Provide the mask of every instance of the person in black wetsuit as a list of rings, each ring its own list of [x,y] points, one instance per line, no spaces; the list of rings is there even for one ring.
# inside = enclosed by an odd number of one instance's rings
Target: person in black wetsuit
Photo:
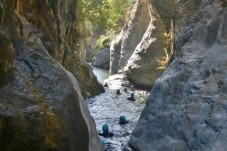
[[[101,136],[106,137],[112,137],[115,135],[113,133],[109,132],[109,126],[106,124],[105,123],[102,127],[102,131],[104,132],[98,134]]]
[[[120,116],[119,119],[119,124],[122,125],[123,125],[128,123],[128,119],[127,121],[125,116]]]
[[[116,94],[120,95],[121,94],[120,89],[117,89]]]
[[[124,89],[125,94],[126,92],[127,94],[127,90],[128,90],[126,86]]]
[[[134,91],[132,91],[131,94],[131,96],[126,99],[132,101],[133,101],[137,100],[134,98]]]

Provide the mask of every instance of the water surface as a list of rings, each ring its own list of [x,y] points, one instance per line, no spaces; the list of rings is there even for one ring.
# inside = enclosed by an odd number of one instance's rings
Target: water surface
[[[136,125],[143,108],[144,108],[146,98],[148,94],[143,91],[136,90],[135,93],[136,97],[136,101],[130,101],[126,99],[131,95],[129,90],[127,94],[123,92],[123,87],[121,87],[121,78],[117,76],[113,77],[108,80],[104,80],[104,78],[102,77],[109,78],[105,76],[107,75],[102,75],[103,71],[99,70],[95,70],[98,68],[94,68],[94,72],[97,76],[101,75],[102,76],[97,78],[102,79],[102,82],[108,82],[109,86],[108,88],[105,88],[106,92],[102,94],[87,100],[87,104],[91,114],[95,120],[96,124],[97,131],[101,133],[103,124],[108,124],[111,132],[115,134],[113,138],[103,138],[106,144],[105,146],[107,151],[131,151],[128,145],[128,142],[131,134]],[[121,115],[124,115],[129,121],[129,123],[125,125],[119,125],[118,120]],[[117,88],[120,88],[122,94],[119,95],[115,94]]]

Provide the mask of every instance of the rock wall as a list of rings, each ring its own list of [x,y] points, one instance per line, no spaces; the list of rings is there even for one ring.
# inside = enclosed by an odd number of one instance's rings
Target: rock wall
[[[128,22],[124,28],[121,32],[113,41],[111,45],[111,52],[110,69],[111,73],[116,73],[122,69],[125,73],[127,78],[136,86],[143,89],[150,89],[153,83],[162,72],[162,70],[156,70],[159,66],[158,60],[162,60],[163,57],[165,57],[165,53],[164,48],[168,48],[168,39],[164,32],[166,27],[157,11],[155,7],[152,6],[150,0],[137,0],[133,6],[130,13]]]
[[[45,47],[53,58],[54,58],[60,63],[76,77],[79,82],[82,94],[85,98],[96,95],[104,91],[103,87],[100,85],[98,83],[88,64],[84,61],[86,55],[84,49],[84,45],[86,34],[87,34],[84,21],[77,15],[79,11],[77,8],[77,0],[59,1],[50,0],[46,2],[35,0],[29,2],[26,0],[21,0],[17,2],[18,17],[21,23],[21,32],[22,36],[26,36],[33,39],[37,35],[43,43]]]
[[[76,151],[80,150],[87,151],[103,151],[95,127],[95,123],[90,115],[82,96],[80,92],[86,96],[92,95],[99,91],[102,87],[96,85],[97,79],[92,73],[89,66],[82,59],[84,55],[80,48],[82,40],[78,39],[80,33],[77,16],[77,0],[71,0],[60,1],[50,0],[44,1],[36,0],[0,0],[0,150],[5,151],[32,151],[48,151],[52,150],[57,151]]]
[[[124,72],[126,77],[138,88],[150,90],[153,85],[155,81],[161,74],[166,66],[168,66],[168,62],[173,52],[174,48],[174,40],[176,35],[189,18],[193,16],[200,6],[201,0],[186,1],[164,0],[157,1],[155,0],[137,0],[134,4],[129,15],[129,19],[119,35],[116,36],[111,45],[111,52],[110,69],[111,73],[117,73],[120,71]]]
[[[136,0],[133,5],[130,12],[128,19],[128,22],[124,27],[119,35],[117,35],[111,44],[110,50],[111,52],[110,57],[111,55],[110,64],[110,69],[111,73],[116,73],[120,70],[126,65],[129,58],[130,58],[134,51],[137,45],[141,40],[145,31],[146,31],[150,21],[151,20],[149,14],[148,15],[149,10],[148,6],[149,2],[146,0]]]
[[[150,93],[147,103],[135,128],[130,139],[130,144],[135,151],[149,151],[153,150],[158,151],[164,150],[173,151],[212,151],[217,150],[222,151],[226,150],[227,118],[226,104],[227,104],[227,53],[227,10],[226,5],[223,5],[224,1],[209,0],[197,1],[193,11],[194,13],[193,17],[188,19],[185,25],[180,24],[181,30],[176,34],[175,45],[175,53],[169,66],[157,80],[154,85]],[[183,10],[188,5],[188,1],[179,1],[176,9]],[[182,17],[179,22],[183,23],[187,19]],[[185,9],[186,13],[189,10]],[[178,21],[176,17],[176,22]]]

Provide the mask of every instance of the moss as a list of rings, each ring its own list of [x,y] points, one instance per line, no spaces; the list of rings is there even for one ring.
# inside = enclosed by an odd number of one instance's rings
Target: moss
[[[48,104],[44,103],[40,103],[43,101],[39,101],[39,102],[38,106],[43,116],[43,120],[45,132],[45,141],[44,139],[45,146],[45,150],[51,151],[58,150],[59,150],[61,143],[60,144],[61,138],[60,140],[62,125],[61,127],[61,123],[59,117],[49,108]]]
[[[2,118],[1,122],[2,132],[0,139],[1,147],[4,151],[18,151],[19,149],[25,151],[29,150],[27,148],[28,141],[27,143],[28,137],[28,135],[27,122],[23,121],[25,120],[19,116],[15,117],[6,117]]]
[[[57,8],[57,1],[55,0],[48,0],[49,5],[52,10],[56,10]]]
[[[18,0],[3,0],[2,3],[3,9],[0,9],[0,22],[1,20],[0,24],[2,25],[5,25],[11,27],[13,24],[12,23],[15,9],[17,1]]]
[[[8,78],[7,78],[9,73],[10,67],[13,61],[13,49],[12,44],[4,34],[0,33],[0,87],[6,84]]]

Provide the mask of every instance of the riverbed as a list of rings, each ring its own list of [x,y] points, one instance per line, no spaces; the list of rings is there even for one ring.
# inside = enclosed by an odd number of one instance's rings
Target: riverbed
[[[106,151],[131,151],[128,145],[129,138],[132,132],[135,127],[141,113],[145,105],[148,94],[146,91],[135,90],[135,95],[136,101],[131,101],[127,100],[127,97],[130,97],[130,88],[126,94],[124,91],[124,87],[121,86],[122,80],[122,75],[114,75],[109,77],[108,71],[102,70],[104,69],[94,68],[94,72],[98,78],[99,82],[103,84],[108,82],[108,87],[104,87],[106,92],[94,97],[87,100],[87,104],[91,114],[94,119],[96,123],[96,128],[98,132],[102,132],[102,124],[108,124],[110,131],[115,135],[111,138],[102,138],[105,143],[105,147]],[[129,120],[128,124],[124,125],[119,125],[118,120],[121,115],[125,116],[127,120]],[[117,89],[121,89],[121,95],[115,93]]]

